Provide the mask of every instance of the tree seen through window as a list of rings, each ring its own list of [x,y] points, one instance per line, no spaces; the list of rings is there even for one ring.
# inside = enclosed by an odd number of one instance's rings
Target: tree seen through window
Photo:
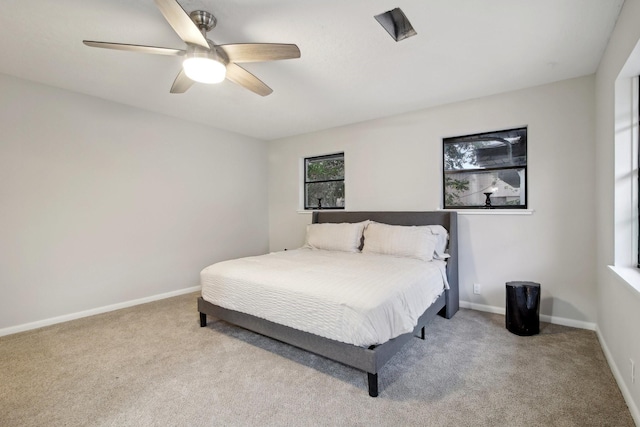
[[[305,193],[304,197],[305,209],[344,209],[345,202],[344,175],[345,168],[344,161],[344,152],[330,155],[305,158],[304,162],[305,166]]]

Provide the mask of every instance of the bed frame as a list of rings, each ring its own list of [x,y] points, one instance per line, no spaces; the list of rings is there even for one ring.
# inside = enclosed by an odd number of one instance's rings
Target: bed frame
[[[404,344],[418,334],[425,339],[425,325],[438,314],[450,319],[459,309],[458,264],[457,213],[444,211],[426,212],[368,212],[346,211],[314,211],[312,223],[328,223],[357,222],[368,220],[394,225],[443,225],[449,232],[447,274],[450,289],[445,291],[421,316],[413,332],[401,335],[382,344],[366,348],[340,342],[295,329],[242,313],[217,306],[198,297],[198,309],[200,313],[200,326],[205,328],[209,315],[252,331],[367,372],[369,395],[373,397],[378,396],[378,373],[385,363],[402,348]]]

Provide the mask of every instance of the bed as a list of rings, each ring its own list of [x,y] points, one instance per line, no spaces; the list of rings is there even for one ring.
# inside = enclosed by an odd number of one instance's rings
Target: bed
[[[361,370],[367,373],[369,396],[378,396],[378,374],[383,366],[411,339],[417,335],[424,339],[426,324],[438,314],[450,319],[459,308],[458,281],[457,219],[456,212],[379,212],[315,211],[312,217],[312,227],[328,227],[314,224],[327,224],[331,227],[363,224],[365,238],[359,238],[356,253],[338,255],[330,252],[307,250],[295,250],[215,264],[202,271],[203,293],[198,299],[201,327],[206,326],[208,315]],[[340,263],[358,262],[360,272],[370,269],[363,262],[370,257],[374,263],[382,265],[382,259],[391,257],[369,252],[366,241],[375,242],[373,231],[366,238],[368,229],[375,230],[371,223],[377,227],[400,226],[442,226],[448,233],[446,261],[439,259],[427,263],[408,260],[393,260],[401,263],[393,280],[401,280],[404,273],[417,269],[416,274],[424,276],[421,264],[442,272],[444,285],[440,291],[419,298],[412,294],[395,305],[407,305],[407,301],[429,300],[424,308],[418,304],[410,310],[411,325],[407,328],[406,320],[395,321],[393,330],[372,335],[370,329],[356,330],[375,321],[370,318],[350,320],[351,309],[343,320],[344,302],[340,297],[338,307],[328,308],[327,315],[317,322],[277,317],[280,312],[288,312],[309,305],[313,299],[332,298],[330,283],[339,277],[348,282],[350,277],[356,282],[354,274],[341,272]],[[320,280],[327,284],[322,293],[301,296],[289,303],[278,300],[280,294],[268,286],[292,287],[283,274],[281,283],[273,282],[276,275],[259,265],[264,260],[279,267],[295,262],[304,262],[314,252],[326,258],[324,262],[336,268],[321,267],[324,274]],[[255,307],[250,310],[245,307],[245,299],[235,296],[234,291],[242,295],[243,282],[236,282],[233,275],[238,270],[245,272],[257,282],[262,281],[265,288],[248,288],[244,291]],[[221,275],[232,285],[222,289],[209,284]],[[336,330],[354,329],[354,335],[334,336]],[[313,269],[307,269],[306,276],[301,276],[303,281],[313,282]],[[368,272],[362,276],[373,283],[378,272]],[[336,318],[342,322],[332,326],[329,320]],[[368,317],[379,318],[379,314],[366,312]],[[410,279],[405,286],[410,290],[414,283]],[[384,313],[393,312],[393,308],[381,308]],[[313,306],[306,316],[319,310]],[[381,279],[376,282],[383,282],[388,279]]]

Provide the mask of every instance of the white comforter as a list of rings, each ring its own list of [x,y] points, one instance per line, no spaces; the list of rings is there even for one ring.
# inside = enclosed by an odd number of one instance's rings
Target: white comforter
[[[379,344],[414,329],[420,316],[446,288],[445,261],[428,261],[384,255],[340,252],[308,249],[299,249],[215,263],[201,271],[202,295],[205,300],[225,308],[249,314],[300,330],[335,340],[360,346]]]

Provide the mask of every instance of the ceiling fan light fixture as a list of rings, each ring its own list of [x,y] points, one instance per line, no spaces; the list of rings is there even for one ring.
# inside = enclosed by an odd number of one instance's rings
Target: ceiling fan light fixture
[[[185,73],[191,80],[202,83],[209,84],[221,83],[226,78],[226,65],[209,56],[189,56],[183,62],[183,68]]]

